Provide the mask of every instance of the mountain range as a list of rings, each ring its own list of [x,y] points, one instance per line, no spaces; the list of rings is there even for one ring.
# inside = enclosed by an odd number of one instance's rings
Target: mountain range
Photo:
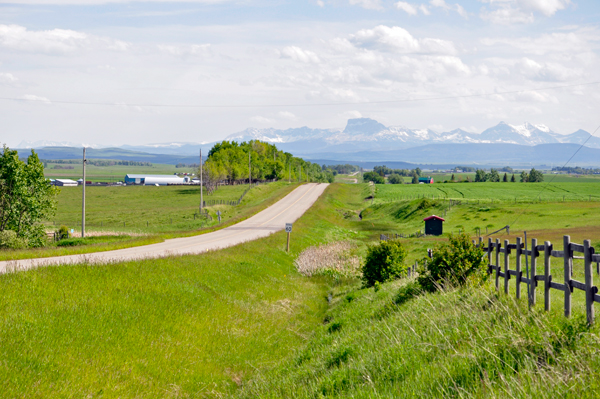
[[[411,129],[400,126],[386,126],[370,118],[349,119],[344,129],[325,129],[304,127],[281,130],[272,128],[250,128],[227,136],[224,140],[235,141],[260,140],[275,144],[280,149],[308,159],[330,160],[354,162],[361,161],[401,161],[422,164],[441,164],[458,162],[464,164],[530,165],[533,161],[537,165],[544,163],[550,164],[563,162],[564,155],[570,155],[583,144],[590,149],[600,149],[600,139],[583,130],[566,135],[556,133],[546,126],[527,123],[515,125],[502,122],[479,133],[468,132],[460,129],[439,133],[430,129]],[[102,149],[99,145],[85,145],[96,150],[98,156],[103,152],[122,155],[119,159],[135,159],[139,157],[156,162],[160,159],[168,160],[172,163],[196,158],[201,147],[206,155],[211,147],[220,140],[202,143],[180,142],[159,143],[143,145],[127,145]],[[84,144],[46,142],[22,142],[18,148],[45,148],[53,153],[66,155],[65,151],[58,151],[58,147],[80,147]],[[600,164],[595,151],[583,151],[574,161],[582,165]],[[142,153],[162,155],[158,157],[142,156]]]

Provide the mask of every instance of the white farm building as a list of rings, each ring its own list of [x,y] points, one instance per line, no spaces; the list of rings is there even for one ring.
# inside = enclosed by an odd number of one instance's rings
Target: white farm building
[[[53,184],[56,186],[66,187],[71,186],[78,186],[78,184],[76,181],[69,179],[56,179]]]
[[[155,175],[133,174],[127,174],[125,177],[125,183],[128,184],[153,185],[183,184],[189,183],[189,177],[181,178],[175,175]]]

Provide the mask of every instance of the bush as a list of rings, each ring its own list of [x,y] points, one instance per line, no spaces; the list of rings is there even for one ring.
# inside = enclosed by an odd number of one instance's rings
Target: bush
[[[368,248],[365,263],[362,268],[363,280],[366,287],[372,287],[377,282],[381,283],[395,279],[401,276],[402,273],[406,271],[406,267],[404,261],[408,253],[401,243],[395,240],[381,242]]]
[[[67,226],[63,225],[61,225],[59,229],[56,232],[58,240],[60,240],[65,239],[69,237],[69,231]]]
[[[398,174],[394,174],[396,173],[389,175],[388,180],[389,183],[392,184],[403,184],[403,178]]]
[[[27,243],[25,239],[18,237],[16,232],[11,230],[5,230],[0,232],[0,248],[7,249],[21,249],[27,247]]]
[[[424,290],[432,292],[439,288],[446,288],[455,286],[480,284],[488,276],[486,268],[487,263],[483,258],[484,253],[482,248],[477,248],[470,240],[466,234],[450,235],[449,244],[443,244],[434,249],[433,253],[433,257],[419,272],[418,282]]]
[[[374,172],[365,172],[363,175],[363,181],[366,182],[371,181],[376,184],[383,184],[386,182],[385,181],[384,177],[383,177],[378,174]]]

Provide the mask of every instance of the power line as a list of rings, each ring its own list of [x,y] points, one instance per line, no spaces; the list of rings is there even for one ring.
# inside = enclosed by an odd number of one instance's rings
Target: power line
[[[493,92],[475,94],[448,96],[440,96],[416,98],[409,98],[394,100],[364,101],[360,102],[342,102],[320,103],[290,104],[241,104],[237,105],[219,104],[206,105],[196,104],[139,104],[117,103],[82,101],[43,101],[43,103],[48,104],[83,105],[100,106],[118,106],[141,107],[183,108],[268,108],[301,107],[328,106],[359,105],[396,104],[403,103],[455,99],[477,98],[495,95],[515,94],[576,87],[595,85],[600,84],[600,81],[568,85],[551,86],[543,88]],[[36,100],[22,98],[6,97],[0,97],[0,100],[23,102],[36,102]]]

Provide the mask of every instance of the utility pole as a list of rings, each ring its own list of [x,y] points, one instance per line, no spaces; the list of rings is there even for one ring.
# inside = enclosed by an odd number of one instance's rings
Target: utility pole
[[[83,151],[83,159],[82,166],[83,172],[82,193],[82,216],[81,237],[85,237],[85,197],[86,175],[86,149],[84,146]]]
[[[249,183],[250,187],[252,183],[251,176],[251,153],[249,150]]]
[[[202,155],[202,151],[200,147],[200,192],[201,196],[200,207],[200,213],[202,212],[203,206],[203,168]]]
[[[289,166],[289,170],[288,183],[291,183],[291,162],[290,160]]]

